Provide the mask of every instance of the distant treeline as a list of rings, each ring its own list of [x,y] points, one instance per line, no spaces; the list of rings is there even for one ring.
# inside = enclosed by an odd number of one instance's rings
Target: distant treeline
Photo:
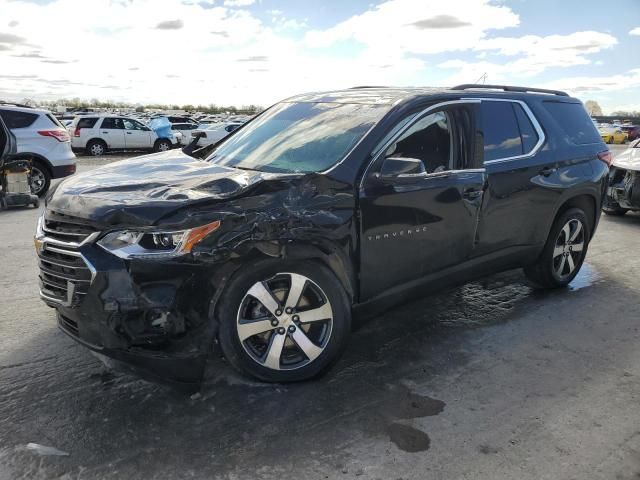
[[[610,123],[615,120],[620,121],[629,121],[632,123],[637,125],[640,124],[640,112],[620,112],[623,113],[627,113],[627,115],[615,115],[617,114],[606,116],[593,116],[592,118],[601,123]]]
[[[47,107],[53,109],[57,106],[64,106],[71,109],[92,108],[127,109],[134,109],[137,111],[145,111],[146,109],[161,110],[183,110],[189,112],[202,112],[211,114],[228,112],[236,114],[254,114],[264,109],[260,106],[251,104],[239,106],[231,105],[227,106],[214,104],[204,105],[193,105],[189,104],[185,105],[169,104],[150,104],[142,105],[123,102],[105,101],[94,99],[88,101],[77,98],[61,99],[53,101],[42,101],[36,102],[39,106]],[[36,103],[26,98],[22,103],[31,104]]]

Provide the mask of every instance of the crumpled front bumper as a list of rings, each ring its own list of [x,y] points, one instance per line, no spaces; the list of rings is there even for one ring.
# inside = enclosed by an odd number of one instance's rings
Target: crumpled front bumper
[[[640,172],[615,167],[611,169],[610,176],[611,180],[607,191],[607,195],[609,203],[618,204],[620,207],[633,210],[640,210]]]
[[[75,246],[71,244],[64,245],[46,237],[36,240],[40,267],[41,299],[57,311],[58,325],[66,334],[93,351],[111,358],[146,378],[189,387],[197,384],[201,381],[208,355],[211,351],[216,331],[216,322],[211,318],[210,305],[214,290],[209,280],[211,266],[176,259],[126,260],[115,257],[91,241]]]

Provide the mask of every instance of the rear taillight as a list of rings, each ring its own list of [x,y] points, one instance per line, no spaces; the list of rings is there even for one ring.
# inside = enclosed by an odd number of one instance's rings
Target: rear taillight
[[[602,161],[608,165],[606,166],[611,166],[613,159],[612,153],[608,150],[601,152],[597,155],[598,159]]]
[[[38,134],[45,136],[52,137],[61,142],[66,142],[70,140],[69,134],[66,130],[58,129],[53,130],[46,130],[38,131]]]
[[[78,127],[76,127],[73,134],[74,137],[80,137],[80,128]]]

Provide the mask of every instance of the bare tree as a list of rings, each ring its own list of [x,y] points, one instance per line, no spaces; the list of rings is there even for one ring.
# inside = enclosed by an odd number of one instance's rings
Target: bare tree
[[[585,102],[585,106],[588,112],[591,116],[602,116],[603,114],[602,110],[600,106],[597,101],[592,100],[588,100]]]

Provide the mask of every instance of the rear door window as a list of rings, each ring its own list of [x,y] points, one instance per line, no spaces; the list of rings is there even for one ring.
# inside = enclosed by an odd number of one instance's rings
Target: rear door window
[[[35,122],[38,117],[38,114],[26,112],[9,110],[4,110],[0,109],[0,115],[8,128],[12,129],[25,128],[29,127]]]
[[[552,101],[545,101],[543,104],[544,108],[551,114],[561,128],[566,137],[571,143],[579,145],[586,144],[601,143],[601,138],[584,106],[580,103],[572,103]]]
[[[513,106],[513,102],[503,101],[482,101],[480,110],[481,114],[481,124],[483,133],[484,145],[484,162],[488,161],[513,157],[518,156],[523,154],[523,146],[517,119]]]
[[[106,129],[124,129],[124,125],[121,118],[116,118],[108,117],[103,120],[101,128]]]
[[[520,131],[520,135],[522,140],[523,154],[526,154],[531,152],[539,141],[539,137],[529,117],[520,104],[512,103],[513,107],[516,114],[518,126]]]

